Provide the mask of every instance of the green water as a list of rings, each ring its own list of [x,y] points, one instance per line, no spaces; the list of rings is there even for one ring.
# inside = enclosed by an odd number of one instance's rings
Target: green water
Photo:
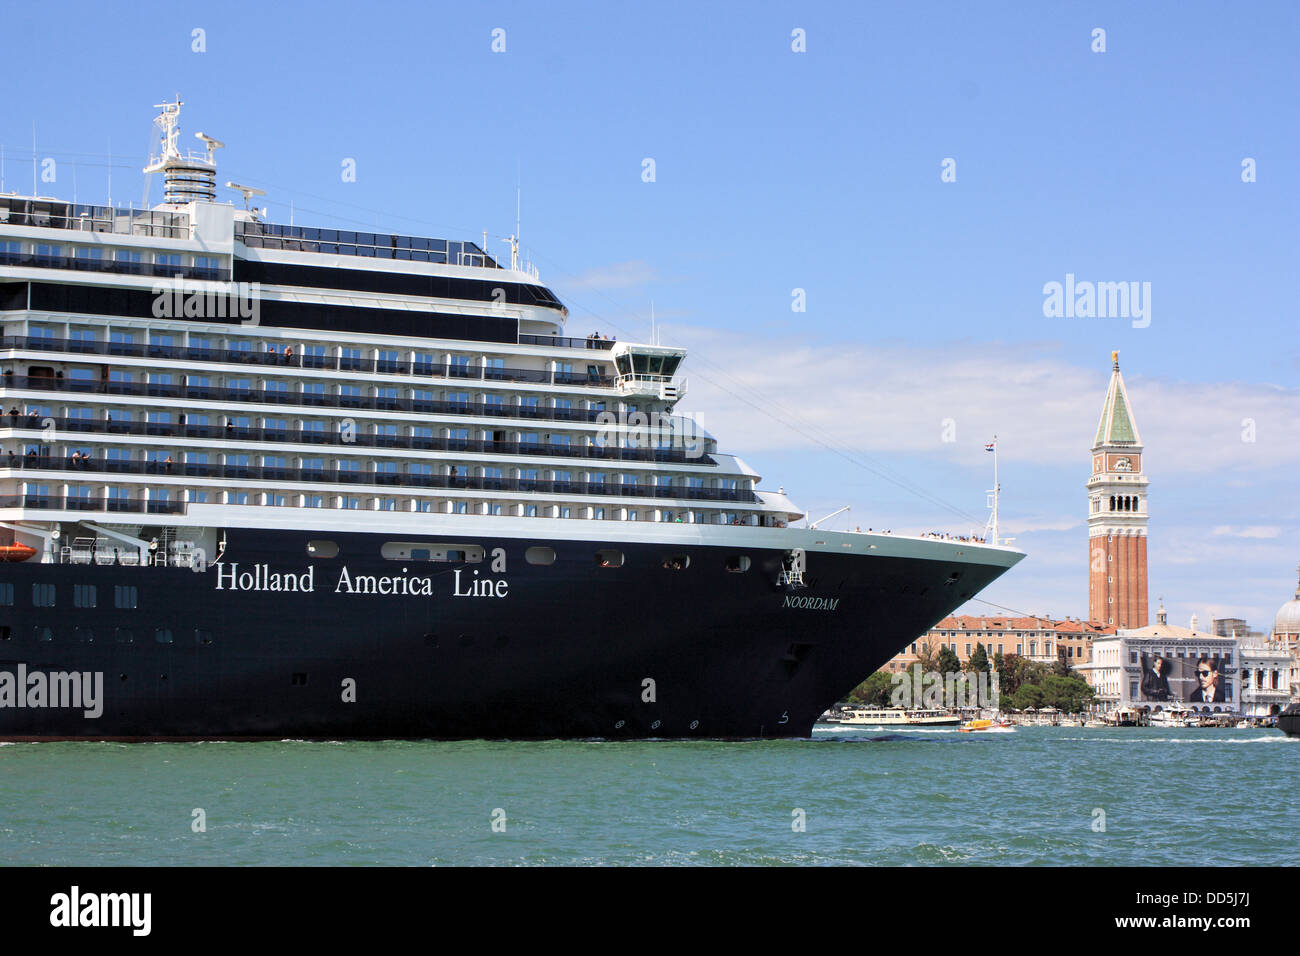
[[[812,740],[768,742],[390,742],[384,743],[16,744],[0,746],[0,862],[10,865],[219,865],[860,864],[1275,865],[1300,863],[1300,741],[1259,730],[1019,728],[1014,733],[968,735],[939,729],[898,734],[818,730]],[[204,810],[207,832],[193,832],[195,808]],[[504,811],[504,833],[492,829],[496,809]],[[799,809],[806,829],[795,831]]]

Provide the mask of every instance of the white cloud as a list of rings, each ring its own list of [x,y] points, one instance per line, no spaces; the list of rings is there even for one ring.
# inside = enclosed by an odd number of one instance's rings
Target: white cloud
[[[1216,536],[1227,536],[1241,538],[1268,539],[1279,538],[1282,529],[1278,526],[1262,525],[1243,526],[1219,525],[1212,530],[1212,534]]]
[[[629,260],[589,270],[571,279],[558,280],[553,284],[558,288],[566,290],[589,289],[622,289],[643,285],[657,278],[657,273],[653,265],[643,260]]]
[[[1069,363],[1051,346],[1004,347],[958,343],[940,347],[897,344],[804,346],[795,339],[725,333],[675,325],[676,340],[692,349],[683,370],[691,380],[687,407],[705,411],[710,429],[729,447],[753,452],[816,448],[818,437],[861,453],[922,453],[983,468],[974,450],[997,433],[1002,460],[1031,462],[1078,461],[1094,437],[1110,373],[1108,353],[1089,368]],[[1240,382],[1191,383],[1149,379],[1130,369],[1125,375],[1134,415],[1147,451],[1147,471],[1216,472],[1300,466],[1300,390]],[[948,422],[957,441],[944,442]],[[774,418],[793,427],[774,427]]]

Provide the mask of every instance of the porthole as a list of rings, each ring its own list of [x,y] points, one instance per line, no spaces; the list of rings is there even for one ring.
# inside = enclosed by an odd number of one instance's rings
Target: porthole
[[[133,643],[134,637],[131,628],[117,627],[114,633],[114,639],[116,643],[127,644]]]
[[[172,630],[165,628],[156,628],[155,633],[155,642],[162,644],[169,644],[173,643],[173,639]]]
[[[690,559],[688,555],[680,554],[671,554],[663,557],[662,565],[665,569],[674,570],[683,570],[689,567]]]
[[[340,549],[337,543],[329,540],[314,540],[307,543],[306,550],[309,557],[320,559],[328,559],[337,557]]]
[[[33,636],[36,641],[41,642],[49,642],[53,640],[53,633],[51,627],[38,625],[33,627]]]
[[[94,633],[92,628],[84,626],[79,626],[75,628],[75,636],[77,641],[83,643],[94,643]]]
[[[745,555],[732,555],[727,558],[724,565],[726,571],[734,573],[743,573],[749,570],[751,561],[749,557]]]
[[[603,549],[595,552],[595,562],[599,567],[610,568],[617,568],[622,566],[624,561],[624,556],[621,551],[613,549]]]
[[[195,642],[200,645],[209,645],[213,643],[213,635],[210,630],[196,629],[194,632]]]
[[[547,566],[554,564],[556,560],[556,553],[553,548],[541,546],[534,546],[526,549],[525,554],[525,559],[527,563],[532,565]]]

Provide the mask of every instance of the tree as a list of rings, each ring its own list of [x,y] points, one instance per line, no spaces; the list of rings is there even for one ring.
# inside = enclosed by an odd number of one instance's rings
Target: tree
[[[921,666],[922,674],[941,669],[938,666],[938,649],[927,641],[920,644],[917,656],[917,661]]]
[[[1060,677],[1065,677],[1070,675],[1070,669],[1066,661],[1064,649],[1058,649],[1058,656],[1052,667],[1053,673]]]
[[[1045,706],[1046,697],[1042,689],[1035,684],[1025,683],[1018,687],[1011,698],[1012,704],[1016,709],[1025,710],[1032,707],[1036,709]]]
[[[952,673],[959,673],[962,669],[960,660],[955,652],[946,644],[941,646],[935,658],[935,665],[933,669],[944,675]]]
[[[894,684],[891,674],[883,669],[874,673],[856,687],[849,695],[850,702],[872,707],[886,707],[890,705],[892,691]]]
[[[1055,707],[1068,713],[1079,713],[1095,700],[1095,694],[1091,686],[1084,680],[1076,675],[1062,676],[1055,674],[1045,676],[1040,686],[1046,706]]]
[[[977,643],[975,648],[969,659],[967,666],[967,670],[975,674],[988,672],[990,669],[990,664],[986,649],[982,643]]]

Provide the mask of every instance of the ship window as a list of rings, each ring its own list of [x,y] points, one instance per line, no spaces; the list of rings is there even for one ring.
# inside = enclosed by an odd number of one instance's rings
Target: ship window
[[[0,606],[12,606],[14,602],[14,590],[12,582],[4,582],[0,584]]]
[[[54,607],[56,600],[55,585],[47,583],[36,583],[32,585],[32,601],[34,606],[39,607]]]
[[[94,585],[74,585],[74,606],[78,608],[95,608],[97,605],[97,587]]]
[[[308,674],[301,672],[294,672],[291,677],[291,686],[307,686],[308,680]]]
[[[682,554],[670,554],[663,557],[662,565],[665,569],[676,570],[683,570],[689,567],[690,561],[689,556]]]
[[[173,643],[173,639],[172,630],[165,628],[155,628],[155,642],[163,644],[169,644]]]
[[[325,540],[312,540],[307,543],[306,549],[309,556],[313,558],[324,559],[337,557],[340,549],[336,542]]]
[[[11,628],[7,625],[0,625],[0,641],[7,641],[11,639]]]
[[[534,565],[548,566],[554,564],[556,558],[556,554],[555,550],[549,547],[537,546],[526,549],[525,554],[525,559],[527,563]]]
[[[131,628],[119,627],[115,629],[114,637],[115,643],[126,644],[133,643],[134,637]]]
[[[33,636],[36,641],[43,642],[49,642],[53,640],[52,628],[45,626],[38,625],[33,628]]]
[[[385,542],[381,549],[382,556],[389,560],[397,560],[466,563],[477,563],[483,561],[485,552],[482,546],[450,543],[406,542]]]
[[[114,599],[115,607],[131,609],[138,607],[138,594],[136,586],[121,586],[119,585],[114,587]]]
[[[74,631],[76,640],[82,643],[94,643],[94,633],[92,628],[84,626],[77,626]]]
[[[750,566],[750,557],[742,555],[734,555],[727,558],[724,566],[726,571],[736,573],[742,573],[747,571]]]
[[[210,630],[197,629],[194,631],[195,643],[202,645],[209,645],[213,643],[213,636]]]
[[[624,561],[624,556],[622,552],[614,549],[603,549],[595,552],[595,563],[600,567],[616,568],[622,566]]]

